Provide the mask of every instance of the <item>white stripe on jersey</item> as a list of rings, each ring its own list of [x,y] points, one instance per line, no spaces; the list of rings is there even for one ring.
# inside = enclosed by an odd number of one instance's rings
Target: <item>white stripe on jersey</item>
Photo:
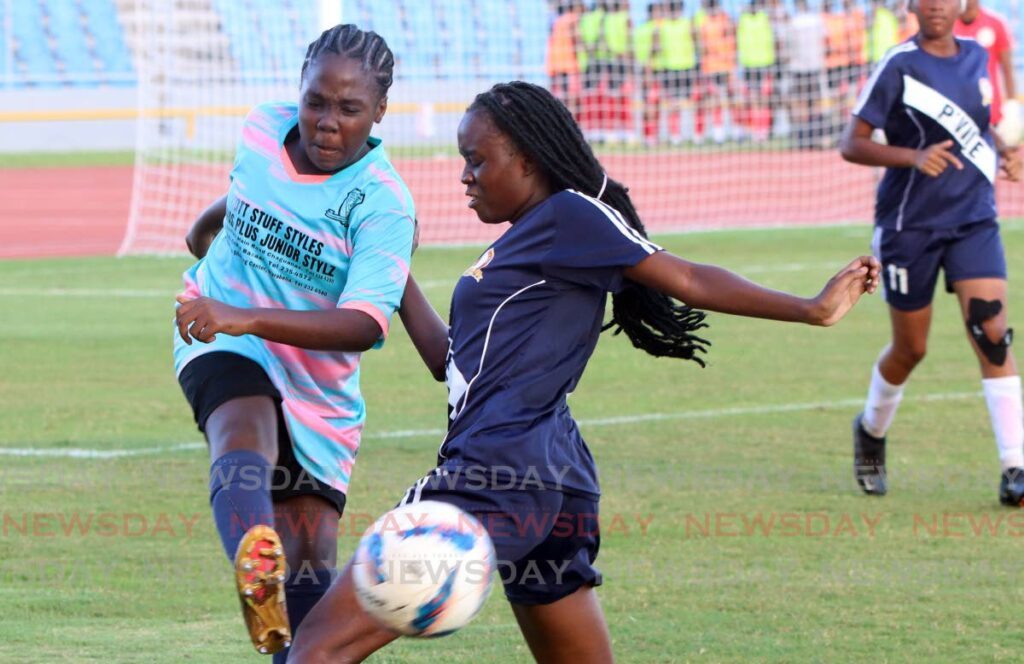
[[[912,52],[918,48],[915,42],[911,41],[892,47],[878,64],[863,89],[852,112],[853,115],[858,115],[868,100],[884,69],[896,55],[903,53]]]
[[[615,226],[624,236],[638,244],[649,254],[655,253],[661,249],[661,247],[648,240],[641,235],[627,223],[621,215],[621,213],[610,206],[592,197],[575,190],[568,189],[569,192],[574,194],[595,205]]]
[[[466,385],[462,400],[462,407],[452,411],[451,419],[453,423],[461,413],[465,411],[470,394],[470,389],[479,376],[481,375],[484,368],[484,362],[489,344],[494,323],[501,309],[509,302],[519,295],[532,288],[545,284],[547,280],[541,280],[524,287],[509,296],[497,306],[490,319],[481,352],[480,362],[476,373],[469,381]],[[438,453],[440,457],[445,458],[441,451],[446,443],[452,427],[449,427],[449,432],[445,436],[439,448]],[[454,362],[454,354],[450,359]]]

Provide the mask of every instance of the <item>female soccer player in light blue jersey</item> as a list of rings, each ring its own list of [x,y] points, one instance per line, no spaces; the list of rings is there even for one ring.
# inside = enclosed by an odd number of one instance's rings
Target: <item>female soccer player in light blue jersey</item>
[[[179,382],[210,445],[210,504],[226,553],[236,566],[236,579],[248,628],[255,647],[283,662],[291,633],[329,585],[336,558],[338,525],[365,418],[359,384],[360,354],[383,341],[407,279],[415,216],[412,199],[371,129],[385,114],[395,58],[380,35],[343,24],[326,31],[309,47],[302,69],[299,103],[269,103],[256,107],[245,120],[227,195],[200,216],[187,241],[199,261],[184,274],[185,290],[179,301],[174,356]]]
[[[982,383],[1002,466],[999,499],[1004,505],[1020,505],[1024,497],[1024,416],[1021,399],[1021,383],[1011,346],[1012,334],[1007,322],[1007,270],[996,215],[994,184],[1000,169],[1009,180],[1019,180],[1021,165],[1016,151],[1003,145],[991,128],[990,111],[993,95],[985,49],[974,41],[954,37],[953,28],[961,8],[961,0],[912,0],[911,6],[921,26],[918,35],[888,51],[864,88],[840,144],[843,158],[858,164],[887,167],[878,189],[875,216],[874,250],[883,267],[882,278],[892,326],[892,338],[874,366],[865,408],[853,421],[854,475],[865,494],[884,495],[889,487],[886,476],[886,437],[910,374],[924,357],[932,315],[932,299],[941,267],[947,290],[957,294],[970,341],[981,366]],[[887,145],[871,141],[874,129],[884,130]]]

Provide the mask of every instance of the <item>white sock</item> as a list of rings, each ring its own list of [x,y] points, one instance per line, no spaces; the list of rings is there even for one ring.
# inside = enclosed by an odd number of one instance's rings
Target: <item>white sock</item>
[[[983,379],[982,384],[993,430],[996,440],[1000,461],[1004,470],[1008,468],[1024,466],[1024,406],[1022,406],[1022,389],[1020,376],[1007,376],[1007,377]]]
[[[893,385],[887,382],[880,372],[877,363],[873,367],[871,380],[862,418],[862,426],[868,433],[877,438],[883,438],[891,425],[903,395],[904,385]]]

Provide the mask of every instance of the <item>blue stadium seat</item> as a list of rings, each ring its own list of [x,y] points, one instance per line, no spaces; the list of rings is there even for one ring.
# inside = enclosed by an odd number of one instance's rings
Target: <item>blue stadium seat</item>
[[[443,48],[444,58],[440,73],[442,77],[457,79],[471,77],[474,73],[474,64],[480,57],[480,36],[472,16],[463,0],[440,0],[438,17],[444,27],[444,35]]]

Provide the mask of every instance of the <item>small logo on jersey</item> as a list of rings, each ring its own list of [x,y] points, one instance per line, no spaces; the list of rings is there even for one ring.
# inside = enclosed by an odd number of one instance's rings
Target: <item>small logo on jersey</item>
[[[990,48],[996,42],[996,35],[994,30],[990,27],[986,26],[979,29],[976,38],[978,43],[986,49]]]
[[[993,99],[994,91],[991,82],[988,78],[981,78],[979,81],[979,88],[984,106],[991,106]]]
[[[483,278],[483,269],[491,263],[495,254],[493,248],[489,248],[477,261],[464,272],[462,276],[468,276],[473,278],[479,283]]]
[[[332,209],[327,209],[324,215],[328,218],[338,222],[344,227],[348,228],[350,221],[350,217],[353,209],[362,203],[365,199],[365,195],[363,191],[357,188],[349,192],[336,211]]]

